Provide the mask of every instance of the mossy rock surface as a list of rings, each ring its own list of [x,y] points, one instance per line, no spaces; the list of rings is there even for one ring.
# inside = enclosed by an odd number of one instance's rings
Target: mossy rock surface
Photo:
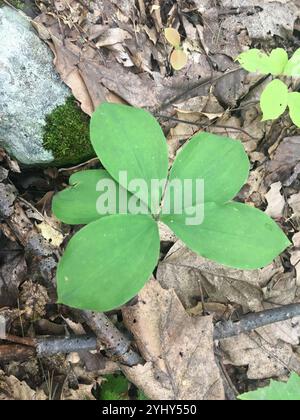
[[[54,109],[51,114],[46,117],[46,125],[44,128],[43,142],[44,148],[52,153],[54,157],[54,163],[59,166],[61,165],[74,164],[81,162],[95,156],[95,153],[90,142],[89,127],[89,118],[79,107],[74,97],[69,97],[64,105],[61,105]]]
[[[21,12],[5,6],[0,8],[0,143],[0,147],[5,149],[8,153],[22,164],[30,166],[66,166],[83,162],[94,155],[89,139],[89,117],[83,113],[72,96],[69,88],[62,82],[53,65],[53,54],[46,44],[40,39],[30,23],[29,19]]]

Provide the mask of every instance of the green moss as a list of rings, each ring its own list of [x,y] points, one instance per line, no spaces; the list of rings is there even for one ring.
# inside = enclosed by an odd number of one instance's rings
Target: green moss
[[[46,119],[46,125],[44,129],[43,142],[45,149],[51,151],[55,159],[55,164],[58,165],[76,164],[87,160],[95,155],[95,153],[90,142],[89,129],[89,118],[78,106],[74,97],[69,97],[64,105],[59,106],[48,115]]]
[[[20,0],[8,0],[9,4],[10,4],[14,7],[18,9],[23,10],[25,6],[24,1]],[[7,3],[2,0],[0,0],[0,7],[5,5],[8,6],[8,3]]]

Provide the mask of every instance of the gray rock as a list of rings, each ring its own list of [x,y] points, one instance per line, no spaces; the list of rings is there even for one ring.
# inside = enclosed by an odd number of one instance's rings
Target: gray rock
[[[22,163],[30,165],[54,162],[53,154],[43,148],[42,134],[46,116],[58,106],[64,104],[66,99],[70,95],[70,91],[60,80],[52,65],[53,57],[51,51],[40,39],[34,31],[29,20],[18,12],[4,6],[0,11],[0,146],[4,147],[9,153]]]

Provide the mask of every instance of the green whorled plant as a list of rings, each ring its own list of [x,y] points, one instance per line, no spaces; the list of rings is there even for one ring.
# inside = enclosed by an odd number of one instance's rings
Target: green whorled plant
[[[67,224],[87,224],[71,239],[59,264],[57,272],[58,302],[82,309],[106,311],[119,307],[135,296],[148,280],[157,264],[160,251],[158,220],[168,225],[183,242],[192,250],[207,258],[228,266],[244,269],[254,269],[267,265],[291,243],[274,221],[258,209],[232,200],[246,181],[249,173],[249,161],[241,142],[224,137],[206,133],[197,134],[181,149],[168,175],[168,157],[167,144],[162,130],[152,115],[144,110],[122,105],[103,103],[93,114],[90,127],[92,144],[105,170],[89,170],[74,174],[70,179],[70,187],[54,196],[53,211],[56,217]],[[169,213],[162,211],[164,204],[152,214],[118,214],[119,206],[110,214],[98,214],[95,204],[100,194],[97,190],[98,180],[109,177],[115,184],[120,171],[127,171],[128,180],[143,179],[149,186],[153,179],[168,179],[167,187],[157,190],[160,200],[168,193],[172,204]],[[169,187],[172,180],[199,179],[204,179],[205,189],[203,202],[192,201],[190,208],[184,209],[183,214],[175,214],[175,191]],[[186,217],[198,206],[204,206],[205,216],[202,224],[194,226],[185,224]],[[127,193],[130,200],[140,200],[139,191],[132,189]]]
[[[300,401],[300,377],[296,373],[292,373],[289,379],[286,383],[271,380],[270,385],[266,387],[258,389],[254,391],[243,394],[238,397],[240,400],[249,401],[259,400],[268,401]]]
[[[300,49],[297,50],[290,59],[286,51],[281,48],[276,48],[268,55],[256,49],[251,49],[239,55],[237,60],[244,69],[250,72],[255,72],[266,75],[296,77],[300,77]],[[275,79],[267,85],[262,94],[260,102],[263,115],[263,121],[277,119],[289,108],[290,117],[296,126],[300,127],[300,92],[289,92],[288,86],[279,79]]]

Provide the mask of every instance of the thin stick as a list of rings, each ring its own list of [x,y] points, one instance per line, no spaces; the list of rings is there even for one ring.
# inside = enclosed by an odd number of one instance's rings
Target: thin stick
[[[133,366],[137,364],[141,363],[142,359],[131,347],[131,342],[119,331],[105,314],[101,313],[97,313],[89,311],[81,311],[81,315],[82,315],[85,321],[94,332],[99,340],[105,347],[108,354],[113,357],[118,359],[119,362],[128,366]]]
[[[161,105],[154,110],[154,113],[165,109],[172,105],[173,103],[178,101],[183,98],[194,90],[198,88],[203,87],[210,85],[213,85],[218,82],[218,81],[231,74],[241,70],[241,69],[242,68],[238,67],[237,68],[230,70],[227,72],[213,79],[210,77],[195,84],[191,87],[187,89],[179,94],[173,97],[166,102]]]
[[[254,313],[249,314],[243,317],[240,321],[236,322],[228,321],[221,321],[215,325],[214,336],[214,340],[219,340],[232,337],[244,333],[250,332],[258,328],[280,322],[300,316],[300,304],[291,304],[287,305],[260,312]]]
[[[68,353],[84,351],[95,350],[97,349],[97,338],[93,336],[82,335],[84,336],[79,336],[66,338],[62,337],[56,337],[44,339],[37,339],[36,344],[36,350],[38,356],[52,355],[60,353]]]
[[[179,119],[175,117],[167,116],[168,115],[155,114],[155,116],[159,118],[166,119],[176,122],[185,124],[190,125],[197,126],[206,130],[211,126],[207,126],[207,123],[202,123],[192,122],[185,120]],[[210,125],[214,128],[218,128],[232,130],[238,131],[242,132],[252,139],[257,140],[257,139],[244,129],[237,127],[222,125]]]

